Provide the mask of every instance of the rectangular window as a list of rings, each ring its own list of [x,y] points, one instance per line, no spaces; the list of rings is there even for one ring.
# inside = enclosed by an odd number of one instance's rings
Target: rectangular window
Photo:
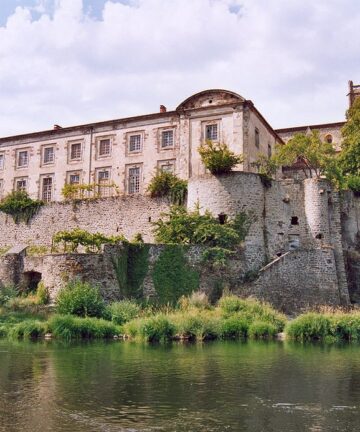
[[[158,170],[164,172],[168,172],[174,174],[175,172],[175,160],[168,160],[166,161],[159,161],[158,164]]]
[[[4,168],[5,156],[4,154],[0,154],[0,170],[3,170]]]
[[[111,152],[111,143],[110,139],[100,139],[98,145],[98,153],[99,157],[109,156]]]
[[[141,138],[142,138],[141,134],[137,134],[135,135],[130,135],[129,138],[129,145],[128,150],[129,148],[129,153],[141,152],[142,150],[142,142]]]
[[[161,148],[170,148],[174,146],[174,131],[172,130],[164,130],[166,131],[162,131],[161,138]]]
[[[72,143],[70,147],[70,160],[81,160],[82,151],[82,147],[81,143]]]
[[[258,149],[260,146],[260,136],[259,131],[256,127],[255,130],[255,145]]]
[[[20,151],[18,152],[17,163],[17,167],[19,168],[23,167],[27,167],[28,165],[28,151]]]
[[[53,199],[52,198],[53,181],[52,177],[44,177],[42,180],[42,200],[45,202],[49,202]]]
[[[128,193],[131,194],[139,193],[140,191],[140,167],[130,167],[128,170]]]
[[[69,175],[69,184],[76,185],[80,184],[80,174],[76,173],[74,173]]]
[[[218,124],[210,124],[205,126],[205,138],[206,140],[217,141],[218,139]]]
[[[110,179],[110,170],[106,169],[102,169],[97,172],[98,188],[98,192],[100,197],[110,196],[111,194]]]
[[[43,163],[46,164],[50,164],[54,162],[54,147],[50,146],[52,147],[44,147],[43,152]]]
[[[18,191],[27,191],[27,179],[25,178],[15,179],[15,190]]]

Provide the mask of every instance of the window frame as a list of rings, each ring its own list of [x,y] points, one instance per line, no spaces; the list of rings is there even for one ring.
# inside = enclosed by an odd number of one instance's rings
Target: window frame
[[[134,195],[141,194],[142,192],[143,178],[142,180],[143,170],[143,164],[139,163],[140,164],[131,164],[126,166],[126,193],[129,195]],[[134,191],[130,191],[130,170],[133,169],[139,169],[139,181],[138,190]]]
[[[15,177],[14,180],[14,191],[23,191],[28,192],[28,179],[30,179],[26,176],[22,177]],[[25,182],[25,187],[19,189],[18,186],[18,182]]]
[[[42,174],[44,175],[40,175],[40,199],[45,202],[48,203],[54,201],[55,184],[54,179],[55,181],[55,175],[53,174]],[[51,186],[50,199],[44,198],[44,180],[48,180],[46,179],[51,179]]]
[[[66,174],[66,184],[77,184],[81,185],[82,183],[82,171],[80,170],[74,170],[72,171],[67,171]],[[70,182],[70,177],[73,175],[78,175],[79,177],[79,183],[74,183]]]
[[[30,150],[28,149],[17,149],[16,152],[16,169],[25,169],[29,167],[30,154]],[[22,153],[26,153],[27,155],[26,164],[22,165],[19,165],[20,159],[20,154]]]
[[[43,145],[41,151],[41,159],[42,165],[46,165],[46,166],[55,164],[55,144],[46,144],[48,145]],[[45,151],[51,148],[53,151],[53,157],[52,161],[45,162]]]
[[[5,168],[5,152],[0,152],[0,159],[2,162],[2,164],[0,164],[0,171],[3,171]]]
[[[164,128],[160,129],[159,134],[159,146],[160,150],[170,150],[175,148],[175,128],[171,127],[173,128]],[[172,144],[170,145],[164,145],[164,134],[168,133],[171,132],[172,134]]]
[[[74,140],[68,142],[68,163],[77,163],[82,162],[83,158],[84,142],[81,140]],[[80,145],[80,157],[76,158],[72,158],[72,147],[75,145]]]
[[[128,132],[126,135],[126,155],[130,156],[133,155],[138,155],[143,153],[144,147],[145,134],[144,131],[134,131],[132,132]],[[138,150],[130,150],[130,145],[131,137],[133,137],[134,136],[140,136],[140,149]]]
[[[96,168],[95,176],[96,182],[96,187],[99,197],[107,197],[112,196],[110,185],[111,185],[112,173],[112,167],[111,167],[105,166],[107,167],[102,167]],[[107,172],[109,173],[109,177],[107,178],[108,184],[107,186],[101,186],[99,175],[99,174],[103,172]],[[103,190],[108,192],[104,193],[101,193],[103,187],[104,188]]]
[[[216,126],[217,128],[217,139],[210,140],[215,143],[216,143],[220,142],[221,138],[221,118],[217,118],[215,119],[210,119],[204,120],[200,123],[202,123],[201,132],[201,142],[204,142],[208,140],[207,135],[207,128],[211,126]]]
[[[111,136],[102,136],[96,138],[96,151],[97,159],[103,159],[111,157],[112,153],[113,137]],[[101,142],[106,140],[107,141],[109,141],[109,153],[101,154],[100,152],[101,146]]]
[[[170,172],[173,174],[177,173],[176,172],[176,159],[169,159],[165,160],[158,160],[157,163],[157,170],[158,172]],[[165,170],[165,171],[163,169],[164,166],[171,166],[173,167],[172,171]]]

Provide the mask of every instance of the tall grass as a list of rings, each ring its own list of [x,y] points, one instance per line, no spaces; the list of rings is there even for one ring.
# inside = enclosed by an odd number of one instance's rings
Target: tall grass
[[[49,332],[56,338],[68,340],[72,339],[91,338],[111,338],[120,334],[122,328],[113,323],[102,319],[86,317],[88,318],[82,318],[69,315],[56,315],[51,317],[47,323]]]
[[[308,313],[301,315],[288,323],[285,330],[288,338],[300,341],[318,340],[335,341],[346,340],[350,341],[351,340],[355,341],[360,340],[360,312],[355,312],[347,313],[340,311],[332,311],[334,312],[318,313]]]

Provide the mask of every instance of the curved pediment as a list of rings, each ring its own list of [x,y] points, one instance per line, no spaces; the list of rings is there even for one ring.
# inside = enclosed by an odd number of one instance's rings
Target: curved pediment
[[[183,110],[200,108],[212,106],[222,105],[226,104],[244,102],[245,98],[236,93],[227,90],[217,89],[212,89],[210,90],[206,90],[193,95],[188,98],[179,105],[176,110]]]

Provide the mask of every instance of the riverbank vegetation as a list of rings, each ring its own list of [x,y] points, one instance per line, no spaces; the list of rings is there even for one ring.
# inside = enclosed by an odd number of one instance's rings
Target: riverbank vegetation
[[[108,304],[104,301],[98,288],[79,281],[72,281],[59,292],[55,305],[48,306],[48,293],[41,283],[35,292],[26,295],[11,287],[0,288],[0,336],[19,339],[54,338],[64,340],[88,338],[118,338],[146,342],[164,342],[176,340],[193,341],[241,339],[275,339],[280,332],[285,332],[287,339],[298,341],[323,341],[327,342],[348,341],[360,341],[360,310],[323,309],[318,312],[305,313],[292,320],[273,309],[270,305],[251,298],[242,299],[230,293],[225,293],[215,305],[210,304],[208,297],[203,293],[195,292],[190,295],[181,297],[177,303],[157,304],[149,301],[126,299]]]
[[[119,337],[139,341],[155,342],[159,341],[182,340],[202,341],[211,339],[272,338],[285,327],[286,317],[266,304],[253,299],[241,299],[233,295],[225,294],[216,305],[210,305],[206,294],[195,293],[187,297],[183,296],[176,305],[158,305],[148,302],[140,303],[133,300],[124,300],[107,304],[103,301],[97,288],[75,280],[59,293],[56,304],[52,307],[34,300],[38,293],[28,297],[15,297],[7,298],[4,294],[0,316],[0,336],[22,339],[40,338],[47,336],[61,339],[92,338],[108,338]],[[23,308],[13,307],[14,298],[23,299]],[[22,303],[17,299],[17,305]]]

